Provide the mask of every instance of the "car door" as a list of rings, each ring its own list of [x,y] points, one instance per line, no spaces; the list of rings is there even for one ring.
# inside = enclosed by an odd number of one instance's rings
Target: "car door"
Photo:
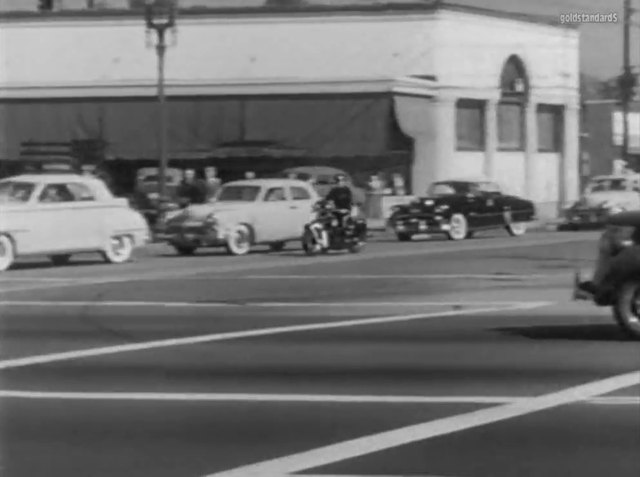
[[[51,252],[70,251],[74,249],[74,244],[77,240],[77,231],[72,225],[75,219],[73,211],[74,197],[64,182],[46,184],[43,188],[37,199],[36,207],[38,208],[37,221],[34,225],[33,245],[34,251]]]
[[[257,229],[256,232],[259,240],[263,242],[287,240],[291,238],[292,221],[294,216],[293,211],[290,207],[291,203],[288,199],[286,188],[282,185],[275,185],[267,187],[259,205],[258,213],[256,214],[255,221]]]
[[[305,225],[311,221],[313,217],[313,207],[316,201],[312,193],[309,188],[302,185],[290,186],[290,191],[291,203],[290,207],[292,211],[291,232],[292,238],[297,238],[302,235]]]
[[[92,189],[85,183],[78,181],[66,183],[68,189],[74,197],[74,202],[69,213],[69,226],[74,230],[73,248],[80,250],[94,250],[103,247],[106,240],[105,228],[103,223],[111,211],[106,207],[98,202],[96,195]]]
[[[466,216],[469,227],[473,229],[482,228],[486,226],[486,211],[487,213],[486,201],[478,187],[474,184],[471,184],[466,194],[463,195],[460,202],[461,204],[461,212]]]

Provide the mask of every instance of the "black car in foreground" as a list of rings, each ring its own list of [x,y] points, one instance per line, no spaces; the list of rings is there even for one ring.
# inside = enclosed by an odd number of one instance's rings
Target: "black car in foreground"
[[[389,225],[395,232],[399,241],[409,241],[414,235],[425,234],[445,234],[452,240],[461,240],[472,237],[475,231],[504,228],[513,236],[519,236],[525,233],[528,223],[535,219],[535,205],[530,201],[502,193],[498,185],[492,182],[452,180],[435,182],[430,186],[426,197],[421,197],[409,204],[395,207],[389,220]]]

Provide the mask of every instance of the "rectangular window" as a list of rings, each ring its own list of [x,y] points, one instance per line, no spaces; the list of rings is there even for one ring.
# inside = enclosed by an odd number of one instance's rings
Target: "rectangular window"
[[[479,100],[459,99],[456,104],[456,122],[457,150],[466,151],[483,151],[485,147],[484,102]]]
[[[524,109],[522,104],[515,102],[502,102],[498,104],[497,114],[498,144],[499,150],[508,151],[524,151]]]
[[[562,147],[562,141],[563,137],[562,130],[562,107],[554,105],[546,105],[542,104],[537,106],[538,152],[560,152]]]

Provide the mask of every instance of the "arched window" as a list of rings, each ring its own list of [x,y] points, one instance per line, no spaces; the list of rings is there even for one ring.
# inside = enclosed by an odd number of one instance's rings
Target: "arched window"
[[[498,146],[500,150],[520,151],[524,150],[525,139],[524,114],[524,107],[528,99],[529,87],[528,79],[523,62],[518,56],[513,55],[508,58],[503,67],[500,78],[501,97],[497,112]]]

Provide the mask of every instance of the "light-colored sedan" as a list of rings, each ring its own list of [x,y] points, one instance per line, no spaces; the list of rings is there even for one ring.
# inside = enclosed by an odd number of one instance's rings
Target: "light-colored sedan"
[[[32,174],[16,176],[0,181],[0,272],[8,269],[17,257],[33,255],[48,255],[54,264],[61,265],[69,261],[73,253],[100,252],[108,263],[124,263],[131,258],[134,248],[148,242],[150,235],[149,228],[141,214],[132,209],[126,199],[114,197],[104,183],[96,178],[73,174]]]
[[[197,248],[224,246],[232,255],[243,255],[249,253],[253,245],[265,244],[275,251],[281,251],[288,241],[300,240],[304,227],[313,218],[313,207],[320,198],[312,186],[304,181],[289,179],[256,179],[230,182],[224,185],[212,201],[205,204],[192,205],[167,220],[165,224],[165,238],[181,255],[191,255]]]

